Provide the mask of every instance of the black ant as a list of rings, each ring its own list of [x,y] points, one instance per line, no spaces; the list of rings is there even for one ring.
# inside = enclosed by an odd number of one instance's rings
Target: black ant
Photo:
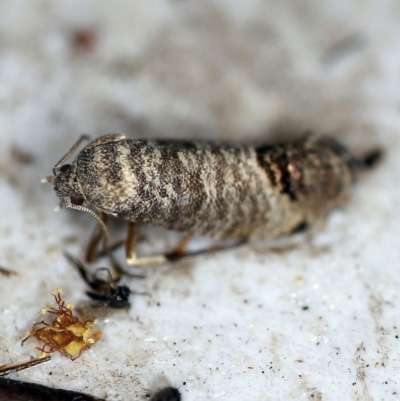
[[[93,299],[102,302],[99,306],[106,305],[112,308],[121,309],[130,306],[129,299],[131,292],[130,288],[127,286],[117,284],[120,278],[121,277],[113,278],[109,269],[107,268],[98,268],[90,280],[88,272],[82,262],[78,259],[67,253],[64,253],[65,257],[73,264],[80,274],[83,279],[95,292],[91,291],[87,291],[86,294]],[[109,279],[106,281],[96,276],[99,271],[106,271]]]

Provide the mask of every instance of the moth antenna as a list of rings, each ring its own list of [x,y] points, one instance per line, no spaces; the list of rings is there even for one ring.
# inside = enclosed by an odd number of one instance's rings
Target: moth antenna
[[[90,209],[83,206],[68,204],[69,205],[65,205],[65,207],[79,211],[85,212],[95,218],[98,223],[99,223],[100,227],[104,234],[106,243],[109,243],[110,236],[107,228],[103,221],[100,218],[95,212]]]
[[[63,164],[64,164],[67,159],[71,156],[84,140],[90,140],[90,136],[86,134],[82,134],[71,148],[59,161],[55,166],[53,169],[53,172],[55,176],[57,171]]]

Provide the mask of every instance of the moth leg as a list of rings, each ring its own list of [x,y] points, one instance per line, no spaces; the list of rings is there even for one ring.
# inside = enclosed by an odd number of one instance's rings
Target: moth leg
[[[138,234],[139,232],[137,223],[130,222],[128,227],[128,231],[126,240],[125,245],[126,257],[126,261],[128,265],[145,265],[162,264],[168,261],[167,257],[163,254],[141,257],[137,257],[136,248],[138,240]]]
[[[187,245],[192,237],[192,235],[190,234],[185,234],[178,243],[172,251],[166,255],[167,259],[170,260],[176,260],[184,257],[188,254],[185,250]]]
[[[185,258],[198,256],[211,253],[223,251],[236,248],[248,242],[245,239],[243,240],[239,240],[236,242],[228,244],[227,243],[219,245],[211,246],[210,247],[189,252],[180,252],[179,246],[180,244],[179,242],[178,247],[172,252],[165,255],[168,261],[176,261]],[[187,238],[185,237],[182,239],[184,240]],[[178,249],[178,253],[177,251],[176,251]]]
[[[103,237],[103,232],[100,228],[96,227],[89,241],[86,251],[85,256],[85,260],[87,263],[91,263],[95,261],[98,257],[98,248],[101,241]],[[106,226],[107,225],[108,219],[108,217],[106,213],[102,212],[101,211],[100,218]]]
[[[198,256],[204,254],[226,250],[238,247],[247,242],[247,239],[239,240],[233,244],[231,243],[214,246],[190,252],[185,251],[186,246],[191,238],[191,234],[185,234],[174,249],[169,253],[144,257],[137,257],[136,251],[136,247],[138,240],[138,228],[137,223],[129,223],[128,233],[125,245],[127,265],[139,265],[162,264],[168,262],[177,261],[184,258]]]
[[[97,251],[94,256],[94,260],[92,261],[95,261],[103,257],[107,256],[111,253],[125,244],[125,240],[123,239],[121,239],[106,247]]]

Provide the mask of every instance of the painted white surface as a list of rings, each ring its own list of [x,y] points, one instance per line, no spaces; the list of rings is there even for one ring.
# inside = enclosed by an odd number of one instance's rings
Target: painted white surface
[[[16,375],[19,379],[85,392],[112,400],[132,400],[144,393],[137,381],[153,389],[166,379],[181,390],[184,400],[400,400],[399,291],[400,164],[400,3],[394,1],[250,1],[246,2],[128,1],[1,1],[0,6],[0,265],[19,272],[17,278],[0,277],[0,363],[22,363],[37,352],[19,343],[42,307],[50,300],[50,291],[61,286],[69,303],[87,303],[84,284],[62,256],[63,249],[81,255],[95,222],[89,217],[72,211],[52,212],[57,200],[51,187],[39,183],[82,131],[96,136],[111,132],[125,132],[133,137],[200,137],[261,140],[288,132],[297,134],[307,129],[338,137],[358,154],[377,144],[386,150],[385,160],[376,170],[361,178],[348,207],[333,213],[327,225],[312,238],[294,238],[295,248],[274,253],[269,242],[259,242],[235,251],[206,256],[169,267],[145,269],[146,280],[127,281],[136,291],[148,291],[152,296],[134,296],[130,311],[97,311],[103,339],[74,362],[55,354],[51,363]],[[157,229],[147,230],[142,252],[174,245],[177,236]],[[97,39],[92,52],[78,52],[70,43],[76,30],[95,30]],[[35,161],[24,165],[15,155],[15,149],[31,153]]]

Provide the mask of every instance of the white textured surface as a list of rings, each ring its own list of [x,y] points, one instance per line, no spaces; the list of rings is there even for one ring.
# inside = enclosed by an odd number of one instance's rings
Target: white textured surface
[[[387,152],[383,164],[358,182],[352,201],[345,209],[335,212],[324,229],[312,238],[295,238],[295,248],[273,253],[264,241],[234,251],[202,257],[176,266],[146,269],[146,280],[130,282],[134,290],[151,292],[151,297],[134,296],[132,309],[99,316],[103,339],[74,362],[55,354],[52,362],[15,376],[25,380],[89,393],[112,400],[131,400],[143,392],[136,379],[151,388],[159,386],[163,377],[181,390],[184,400],[400,400],[399,291],[400,164],[400,2],[375,0],[322,2],[317,0],[251,1],[38,1],[0,1],[0,264],[19,273],[15,278],[0,277],[0,363],[18,363],[38,354],[28,346],[21,348],[19,343],[54,289],[61,286],[69,303],[87,302],[84,284],[62,256],[63,249],[81,253],[94,224],[90,217],[70,211],[51,212],[57,201],[51,187],[40,185],[40,178],[51,173],[51,168],[82,131],[96,136],[111,132],[125,132],[131,136],[202,137],[258,140],[306,130],[337,136],[358,154],[379,143]],[[73,49],[71,38],[76,30],[95,30],[96,39],[92,53]],[[147,253],[164,244],[172,246],[176,237],[159,230],[149,230],[143,248]],[[15,155],[17,149],[31,153],[35,162],[25,165]]]

